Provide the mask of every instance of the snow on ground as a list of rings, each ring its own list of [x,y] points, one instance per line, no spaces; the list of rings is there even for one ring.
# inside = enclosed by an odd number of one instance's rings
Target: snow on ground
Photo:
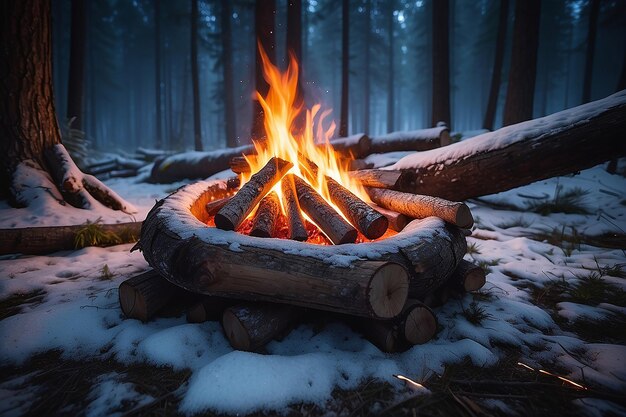
[[[27,295],[17,311],[0,321],[0,360],[3,365],[21,366],[38,353],[58,349],[66,359],[111,359],[127,365],[143,363],[193,372],[187,384],[181,387],[180,411],[190,414],[210,410],[228,413],[245,413],[257,410],[279,410],[296,402],[326,403],[335,388],[353,389],[370,376],[403,387],[393,374],[404,374],[428,386],[428,376],[442,373],[445,366],[468,359],[476,366],[495,366],[506,354],[503,346],[515,346],[528,366],[547,369],[587,385],[626,393],[626,347],[620,344],[587,343],[568,326],[580,320],[611,320],[615,314],[624,314],[625,305],[606,302],[599,303],[573,296],[552,306],[545,300],[554,286],[565,285],[572,295],[590,281],[608,284],[611,291],[626,290],[626,281],[610,272],[626,268],[625,249],[605,249],[581,240],[554,242],[553,235],[597,235],[609,232],[625,234],[626,177],[607,174],[601,165],[575,175],[551,179],[470,202],[476,222],[466,258],[488,268],[487,282],[480,297],[465,296],[435,310],[442,328],[434,340],[399,354],[383,354],[364,338],[338,322],[320,330],[303,323],[282,340],[269,343],[266,354],[232,351],[217,322],[187,324],[184,317],[160,318],[145,324],[124,318],[118,304],[117,286],[125,279],[149,268],[139,251],[130,253],[131,244],[60,252],[44,256],[3,257],[0,261],[0,292],[2,301],[19,294]],[[86,413],[91,416],[119,414],[128,404],[138,406],[153,400],[119,374],[114,372],[94,377]],[[84,212],[56,205],[38,214],[29,209],[10,209],[4,202],[0,208],[0,228],[82,223],[86,220],[131,221],[126,215],[99,209],[94,212]],[[36,372],[0,382],[0,415],[19,415],[25,412],[40,388],[33,381]],[[154,203],[181,184],[157,185],[140,183],[133,179],[114,179],[106,183],[140,210],[135,219],[140,220]],[[528,205],[555,199],[555,192],[564,193],[577,187],[584,189],[581,199],[589,214],[537,214],[530,211]],[[594,398],[575,400],[588,413],[601,415],[604,409],[626,414],[626,410],[608,401]],[[506,409],[507,405],[495,399],[481,403],[485,408]],[[475,325],[468,310],[482,315],[482,322]],[[505,209],[493,207],[506,204]]]

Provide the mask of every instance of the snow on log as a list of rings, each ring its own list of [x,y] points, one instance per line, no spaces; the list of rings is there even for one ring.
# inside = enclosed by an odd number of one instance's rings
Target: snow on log
[[[402,132],[395,132],[380,136],[371,138],[370,142],[370,146],[367,154],[384,153],[399,151],[424,151],[429,150],[450,144],[449,128],[445,126],[433,128]]]
[[[285,174],[293,165],[292,163],[273,156],[263,168],[253,175],[247,183],[243,185],[240,189],[218,212],[215,216],[215,223],[218,228],[225,230],[235,230],[260,201]]]
[[[388,227],[388,221],[386,217],[372,208],[367,204],[336,181],[329,177],[325,177],[331,200],[360,232],[369,239],[376,239],[382,236],[386,231]]]
[[[336,245],[355,242],[357,237],[357,230],[351,225],[310,186],[302,179],[294,175],[290,175],[289,181],[293,180],[295,185],[296,192],[299,203],[302,209],[315,223],[328,238],[332,242]]]
[[[302,313],[300,309],[287,305],[264,303],[243,303],[226,308],[223,313],[222,320],[225,335],[233,348],[245,351],[258,351],[272,340],[283,336],[296,325]]]
[[[222,180],[187,185],[156,204],[143,223],[139,245],[147,262],[168,280],[194,293],[240,299],[269,301],[373,318],[391,318],[401,313],[409,291],[413,298],[419,298],[436,288],[450,276],[466,252],[465,237],[458,228],[450,226],[435,217],[413,221],[401,232],[391,237],[365,244],[350,244],[335,246],[315,245],[284,239],[261,239],[206,226],[203,222],[208,219],[205,208],[206,202],[228,192],[226,182]]]
[[[544,117],[509,126],[445,147],[406,156],[388,169],[393,170],[411,170],[419,179],[410,187],[390,187],[398,190],[440,197],[457,201],[500,192],[551,177],[573,173],[593,166],[610,159],[626,155],[626,141],[620,140],[626,130],[626,89],[608,97]]]
[[[289,238],[294,240],[301,241],[307,240],[308,235],[297,197],[293,177],[290,175],[286,175],[281,182],[281,186],[286,217],[289,234]]]
[[[140,234],[142,222],[129,222],[131,223],[107,224],[88,224],[65,226],[0,229],[0,255],[21,253],[31,255],[38,255],[51,253],[63,250],[73,250],[88,246],[108,246],[136,241]],[[79,235],[84,235],[85,239],[76,239]],[[95,243],[94,241],[96,233],[99,237]]]
[[[404,214],[413,218],[421,219],[432,216],[438,217],[465,230],[471,228],[474,222],[473,217],[469,208],[465,203],[449,201],[441,198],[407,193],[391,190],[376,188],[365,188],[373,202],[382,207]]]

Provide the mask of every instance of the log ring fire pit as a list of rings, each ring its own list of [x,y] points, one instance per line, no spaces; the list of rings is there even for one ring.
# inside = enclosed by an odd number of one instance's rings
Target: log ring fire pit
[[[373,242],[332,246],[316,245],[292,240],[259,238],[206,226],[208,216],[204,208],[207,202],[233,194],[238,184],[225,180],[199,182],[185,186],[155,204],[142,225],[139,247],[148,263],[161,275],[171,282],[192,292],[248,300],[262,300],[380,319],[395,317],[400,313],[408,297],[420,299],[447,280],[458,265],[466,251],[466,239],[460,229],[434,217],[412,221],[397,235]]]

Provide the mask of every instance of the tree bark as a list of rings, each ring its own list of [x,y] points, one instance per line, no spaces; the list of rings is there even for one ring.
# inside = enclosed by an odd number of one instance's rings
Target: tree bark
[[[349,29],[350,31],[349,19],[350,9],[349,4],[349,0],[342,0],[342,41],[341,64],[341,99],[340,116],[339,135],[342,137],[348,137],[348,119],[349,115],[348,110],[349,84]]]
[[[83,87],[84,82],[86,25],[87,14],[84,0],[72,0],[71,5],[71,22],[70,53],[67,108],[67,119],[74,118],[71,127],[79,130],[83,130],[83,102],[84,98]]]
[[[500,192],[555,176],[570,174],[596,165],[612,158],[626,155],[626,142],[614,140],[626,132],[626,91],[621,91],[607,98],[538,119],[511,126],[436,150],[430,151],[430,155],[420,160],[419,154],[405,158],[389,168],[408,172],[417,177],[417,181],[398,184],[388,188],[459,201]]]
[[[258,43],[264,50],[272,63],[275,63],[276,58],[275,45],[275,21],[276,5],[275,0],[256,0],[254,12],[255,16],[255,37]],[[251,138],[257,140],[261,140],[266,137],[264,125],[264,113],[259,101],[253,100],[253,114]],[[257,46],[255,57],[255,87],[261,96],[265,97],[269,90],[269,84],[264,80],[262,60]]]
[[[473,217],[467,205],[463,203],[450,201],[436,197],[405,193],[392,190],[377,188],[368,188],[367,191],[373,202],[382,207],[404,214],[413,218],[422,219],[431,216],[435,216],[440,218],[447,222],[464,229],[468,229],[472,227],[474,222]]]
[[[366,135],[369,134],[370,124],[370,107],[371,103],[370,90],[370,55],[371,23],[371,0],[365,0],[365,10],[364,15],[365,19],[364,42],[365,48],[363,68],[364,68],[363,95],[363,103],[364,107],[363,120],[363,131]]]
[[[386,217],[375,210],[340,184],[328,176],[326,180],[330,197],[332,201],[350,221],[353,226],[357,228],[367,239],[376,239],[380,237],[387,231],[388,225],[388,221]]]
[[[513,31],[513,37],[512,52],[506,99],[503,118],[503,125],[506,126],[528,120],[533,118],[533,105],[536,75],[536,70],[539,36],[539,29],[541,5],[541,0],[515,1],[515,19]]]
[[[391,0],[387,14],[387,28],[389,45],[388,43],[388,62],[387,95],[387,124],[386,129],[388,133],[393,132],[394,130],[395,106],[394,81],[395,72],[394,67],[394,11],[395,2]]]
[[[329,246],[320,245],[313,247],[305,243],[276,239],[269,246],[263,239],[255,239],[206,227],[207,216],[204,208],[208,200],[223,192],[226,187],[224,181],[193,183],[180,189],[155,205],[144,222],[139,246],[149,264],[170,281],[196,293],[242,299],[272,301],[368,317],[390,318],[399,314],[405,303],[408,289],[416,299],[435,289],[453,273],[466,250],[465,238],[459,229],[447,226],[439,219],[415,220],[396,236],[366,244],[366,254],[376,253],[376,260],[359,259],[361,245]]]
[[[224,102],[225,128],[226,142],[228,147],[234,147],[238,146],[238,140],[236,130],[236,116],[234,100],[233,81],[232,35],[231,27],[232,13],[232,6],[230,1],[221,1],[221,16],[222,34],[221,38],[222,44],[222,61],[224,92]]]
[[[280,213],[280,204],[278,195],[273,191],[268,194],[260,201],[259,206],[253,220],[252,229],[249,236],[261,237],[264,238],[275,237],[276,224]]]
[[[591,99],[591,89],[593,74],[593,67],[598,20],[601,4],[600,0],[590,0],[590,7],[586,45],[585,65],[584,74],[582,98],[582,103],[588,103]]]
[[[501,84],[501,75],[504,58],[505,43],[508,24],[509,4],[509,0],[500,0],[500,7],[497,31],[494,58],[489,96],[483,124],[484,129],[493,130],[494,123],[497,107],[498,98]]]
[[[0,229],[0,255],[13,254],[19,253],[29,255],[40,255],[65,250],[73,250],[88,246],[108,246],[126,243],[135,242],[139,237],[142,222],[134,222],[132,223],[106,224],[93,226],[81,225],[46,227],[39,227]],[[93,245],[89,238],[95,235],[89,231],[95,229],[100,236],[107,236],[106,240],[97,245]],[[76,237],[82,234],[86,237],[83,245]]]
[[[289,234],[289,238],[298,241],[306,241],[309,236],[305,227],[304,219],[301,213],[301,209],[297,197],[294,181],[292,176],[288,175],[282,179],[281,185],[284,207],[285,209]]]
[[[383,153],[399,151],[424,151],[450,144],[449,128],[444,126],[427,129],[423,129],[404,132],[395,132],[380,136],[371,138],[369,148],[367,154]]]
[[[436,126],[438,122],[445,122],[447,126],[451,126],[449,66],[449,0],[438,0],[433,2],[433,65],[432,113],[431,125]]]
[[[335,211],[319,194],[302,179],[294,175],[290,175],[294,182],[298,200],[302,209],[315,223],[328,238],[332,242],[336,245],[355,242],[357,237],[357,232],[355,228],[343,219],[340,214]]]
[[[192,80],[193,102],[194,134],[194,149],[197,151],[203,151],[200,111],[200,102],[198,56],[198,22],[199,18],[198,5],[198,0],[191,0],[191,36],[190,40],[191,46],[191,66]]]
[[[281,179],[294,164],[283,160],[279,158],[273,157],[262,169],[253,175],[247,183],[243,185],[239,191],[219,211],[215,216],[215,223],[218,228],[225,230],[235,230],[261,200]]]

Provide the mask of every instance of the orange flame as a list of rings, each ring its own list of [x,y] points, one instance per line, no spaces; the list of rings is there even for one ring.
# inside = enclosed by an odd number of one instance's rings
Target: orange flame
[[[326,122],[331,110],[320,111],[322,105],[316,104],[310,109],[303,109],[303,105],[296,104],[298,86],[299,66],[294,56],[290,53],[289,66],[283,74],[271,61],[259,42],[258,46],[263,65],[264,77],[270,88],[265,98],[257,91],[256,96],[264,112],[264,125],[268,140],[253,142],[258,155],[246,157],[252,172],[243,175],[242,184],[248,181],[251,175],[257,172],[274,156],[292,162],[295,166],[289,171],[304,179],[315,189],[342,215],[341,211],[332,203],[326,184],[325,177],[331,177],[365,201],[370,202],[369,198],[362,186],[348,176],[348,161],[339,157],[330,144],[330,139],[334,134],[336,126],[334,122]],[[304,130],[300,133],[295,132],[295,121],[303,110],[306,111]],[[303,161],[304,157],[318,166],[317,175],[313,176],[308,166]],[[280,182],[272,189],[282,197]]]

